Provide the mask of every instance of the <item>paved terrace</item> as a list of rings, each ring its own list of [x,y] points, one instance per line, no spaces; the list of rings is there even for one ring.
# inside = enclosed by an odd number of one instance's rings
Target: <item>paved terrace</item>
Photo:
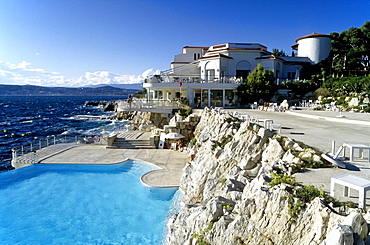
[[[271,119],[282,126],[281,135],[290,137],[327,153],[331,151],[332,141],[336,141],[336,149],[344,143],[353,143],[370,145],[370,114],[364,114],[343,112],[341,115],[337,112],[303,110],[299,110],[283,112],[275,112],[246,109],[232,109],[242,114],[255,116],[261,119]],[[50,163],[61,164],[65,163],[80,164],[113,164],[122,162],[128,159],[134,159],[153,163],[163,169],[155,171],[143,176],[142,180],[145,184],[156,187],[161,187],[178,186],[184,165],[188,161],[186,153],[164,149],[107,149],[103,146],[91,145],[84,145],[77,147],[71,148],[60,153],[49,157],[42,160],[41,163]],[[370,180],[370,164],[366,159],[360,160],[351,163],[360,169],[357,171],[336,168],[324,169],[310,169],[303,173],[299,173],[295,175],[297,181],[306,184],[311,184],[328,192],[330,187],[330,178],[344,174],[350,174],[365,178]],[[358,193],[355,191],[349,196],[351,201],[357,202]],[[346,200],[341,197],[341,187],[337,188],[336,197],[340,196],[342,200]],[[367,200],[369,205],[370,200]]]
[[[178,187],[180,179],[182,174],[182,170],[188,160],[186,152],[182,152],[165,149],[107,149],[105,146],[92,144],[83,145],[69,144],[51,146],[43,149],[38,155],[42,155],[42,151],[54,152],[48,155],[46,153],[39,163],[46,164],[115,164],[123,162],[129,159],[142,161],[154,164],[161,168],[161,169],[150,172],[143,176],[142,180],[146,185],[154,187]],[[152,133],[144,133],[139,135],[137,139],[148,139]],[[138,134],[133,132],[135,139]],[[129,133],[125,135],[129,137]]]
[[[334,140],[336,144],[335,152],[344,143],[351,143],[362,144],[370,146],[370,114],[343,112],[320,111],[306,110],[291,110],[284,112],[279,112],[263,111],[248,109],[236,109],[240,114],[255,116],[261,119],[272,119],[274,123],[282,124],[281,135],[300,141],[325,153],[331,152],[332,144]],[[360,171],[336,168],[316,169],[309,169],[303,173],[299,173],[295,174],[296,181],[306,185],[312,185],[325,191],[330,193],[330,178],[345,174],[349,174],[370,180],[370,163],[366,157],[368,151],[364,151],[365,155],[365,159],[355,158],[353,164]],[[335,197],[341,200],[358,203],[358,191],[350,191],[350,198],[344,198],[342,194],[344,189],[340,186],[336,185],[335,190]],[[370,198],[367,198],[367,204],[370,205]],[[348,149],[345,156],[349,156]]]

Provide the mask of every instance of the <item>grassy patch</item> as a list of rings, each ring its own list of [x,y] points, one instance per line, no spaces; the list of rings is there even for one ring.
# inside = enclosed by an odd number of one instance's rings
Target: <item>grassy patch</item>
[[[224,149],[225,145],[231,141],[233,137],[234,136],[227,136],[229,137],[223,138],[220,142],[218,141],[212,141],[213,143],[212,150],[216,149],[217,145],[218,146],[223,149]]]
[[[336,201],[332,196],[326,195],[324,191],[315,187],[312,185],[301,185],[295,181],[294,177],[288,175],[273,173],[271,174],[272,180],[269,184],[271,186],[282,184],[286,184],[290,185],[294,187],[290,192],[291,192],[288,196],[288,212],[292,219],[291,220],[292,223],[295,223],[299,213],[305,208],[306,204],[310,202],[316,198],[316,197],[323,198],[326,203],[333,203],[334,207],[343,206],[347,206],[351,208],[357,207],[351,202],[345,203]]]

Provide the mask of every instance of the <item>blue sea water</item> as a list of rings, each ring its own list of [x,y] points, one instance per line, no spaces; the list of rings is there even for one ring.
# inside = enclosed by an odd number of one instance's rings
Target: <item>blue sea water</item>
[[[144,173],[154,169],[153,166],[140,162],[131,160],[120,164],[112,165],[35,165],[5,172],[0,174],[0,244],[12,245],[16,244],[23,245],[78,244],[97,244],[158,245],[162,243],[164,232],[164,225],[176,188],[167,188],[163,189],[149,188],[142,185],[139,178]]]
[[[0,244],[154,244],[161,244],[165,219],[175,192],[175,188],[165,189],[149,188],[142,185],[139,179],[142,174],[154,169],[153,166],[134,161],[113,165],[34,165],[10,171],[11,149],[24,144],[53,135],[66,134],[84,134],[99,135],[105,127],[109,131],[123,123],[110,120],[88,119],[75,119],[75,115],[103,115],[108,116],[113,114],[96,107],[84,107],[84,101],[93,101],[126,99],[121,97],[78,97],[68,96],[58,97],[14,96],[0,97],[0,173],[0,221]]]
[[[85,119],[74,119],[70,117],[78,115],[112,115],[112,112],[105,112],[101,109],[96,107],[84,107],[84,101],[109,101],[123,99],[123,97],[109,96],[0,96],[0,173],[10,169],[11,153],[12,148],[18,146],[34,141],[35,138],[40,139],[53,135],[64,134],[100,134],[103,127],[110,128],[118,127],[117,122],[109,120]]]

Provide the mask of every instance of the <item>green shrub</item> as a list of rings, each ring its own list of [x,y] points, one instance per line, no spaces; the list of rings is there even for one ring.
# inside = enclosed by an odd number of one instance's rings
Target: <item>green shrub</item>
[[[178,111],[179,115],[181,116],[185,116],[185,117],[190,115],[192,112],[192,108],[188,106],[183,106],[179,108]]]
[[[274,186],[282,183],[292,185],[294,186],[298,184],[297,183],[294,178],[293,176],[281,174],[273,173],[271,175],[272,179],[273,178],[271,182],[269,184],[270,186]]]
[[[324,88],[318,88],[314,93],[315,96],[318,97],[320,96],[325,97],[329,97],[331,94],[329,90],[330,89]]]
[[[223,149],[224,149],[225,145],[231,141],[233,137],[231,136],[229,136],[225,138],[222,138],[221,142],[216,141],[212,141],[213,143],[212,150],[215,150],[217,146],[218,146]]]

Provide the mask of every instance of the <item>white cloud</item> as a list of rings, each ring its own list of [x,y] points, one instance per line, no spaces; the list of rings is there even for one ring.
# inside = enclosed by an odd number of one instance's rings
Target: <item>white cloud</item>
[[[9,62],[0,61],[0,83],[4,84],[23,85],[27,84],[45,86],[66,86],[70,81],[60,74],[55,72],[47,72],[46,70],[39,68],[33,68],[29,62],[23,61],[18,64],[13,64]]]
[[[73,83],[72,86],[84,86],[88,85],[107,84],[134,84],[141,83],[145,80],[144,79],[151,75],[157,74],[161,71],[157,70],[155,71],[152,69],[147,69],[147,70],[142,73],[142,74],[137,76],[133,75],[121,75],[106,71],[88,72],[87,72]]]
[[[148,69],[139,75],[121,75],[106,71],[87,72],[77,79],[68,79],[59,73],[57,72],[49,72],[41,68],[34,68],[31,63],[24,61],[18,64],[13,64],[9,62],[0,61],[0,83],[3,84],[24,85],[26,84],[42,86],[60,86],[67,87],[72,86],[77,87],[82,86],[104,84],[129,84],[142,83],[144,79],[152,75],[161,73],[159,70]]]

